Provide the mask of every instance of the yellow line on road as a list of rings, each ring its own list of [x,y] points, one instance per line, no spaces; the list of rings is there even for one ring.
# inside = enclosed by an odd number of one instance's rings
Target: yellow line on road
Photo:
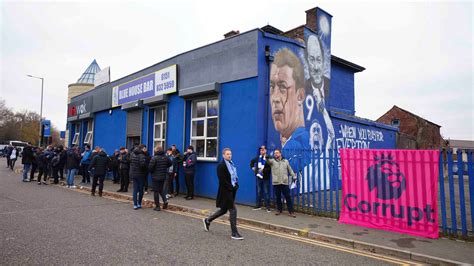
[[[243,224],[239,224],[239,227],[244,229],[287,239],[304,243],[328,248],[356,255],[363,256],[391,263],[402,265],[421,265],[408,260],[403,260],[388,256],[360,251],[316,240],[301,237],[268,230],[263,229],[258,227],[251,226]],[[167,212],[198,219],[206,218],[204,216],[196,215],[198,214],[185,213],[177,211],[165,210]],[[219,220],[213,221],[221,224],[228,225],[229,223],[225,221]]]
[[[243,224],[239,224],[239,227],[248,230],[260,233],[274,236],[313,245],[327,248],[370,258],[391,263],[401,265],[421,265],[423,264],[418,264],[412,261],[394,258],[394,257],[377,254],[361,251],[346,247],[307,238],[289,234],[272,231],[253,226]],[[183,216],[199,219],[205,218],[205,216],[187,212],[169,210],[163,210],[163,211]],[[129,200],[124,200],[111,197],[105,195],[105,198],[126,203]],[[229,225],[229,222],[221,220],[216,220],[213,222],[225,225]],[[75,191],[83,193],[88,193],[87,191],[80,189],[75,189]],[[212,210],[204,210],[200,213],[208,213]],[[306,231],[304,228],[301,232],[302,233]]]

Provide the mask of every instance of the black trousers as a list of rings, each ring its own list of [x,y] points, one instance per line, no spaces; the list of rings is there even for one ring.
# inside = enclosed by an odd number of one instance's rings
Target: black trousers
[[[17,159],[10,159],[10,168],[13,170],[14,167]]]
[[[41,180],[42,175],[45,183],[47,179],[47,168],[43,168],[42,167],[38,168],[38,177],[37,179],[39,183]]]
[[[7,168],[11,167],[10,166],[10,158],[7,154],[6,159],[7,157]]]
[[[120,169],[119,173],[120,177],[120,189],[125,192],[129,191],[128,190],[130,180],[129,177],[129,169]]]
[[[167,175],[167,179],[165,183],[165,193],[168,194],[174,194],[173,180],[176,180],[175,173],[168,173]],[[176,192],[177,191],[179,191],[179,184],[177,184]]]
[[[114,168],[112,169],[113,177],[113,182],[115,183],[119,183],[120,181],[118,170],[118,168]]]
[[[32,166],[30,174],[30,180],[33,180],[34,179],[34,175],[37,169],[37,164],[32,164]]]
[[[60,168],[58,167],[53,167],[53,174],[54,184],[58,184],[59,180],[58,181],[59,177],[59,172]]]
[[[105,175],[101,175],[99,176],[95,175],[93,176],[92,189],[92,193],[95,193],[97,185],[99,185],[99,193],[102,193],[104,185],[104,183]]]
[[[231,227],[231,230],[232,234],[238,233],[236,222],[237,220],[237,210],[234,203],[234,205],[231,209],[225,208],[221,208],[219,209],[208,217],[207,220],[209,223],[221,216],[227,213],[228,210],[230,215],[229,219]]]
[[[163,201],[163,202],[167,202],[166,196],[164,190],[164,185],[166,181],[167,180],[158,180],[152,179],[152,186],[154,193],[154,200],[156,207],[159,207],[160,201],[160,195]]]
[[[191,173],[185,173],[185,178],[187,190],[187,197],[194,197],[194,177],[195,173],[193,172]]]
[[[58,168],[59,173],[59,177],[62,181],[64,178],[64,165],[60,165],[59,170]]]
[[[82,164],[82,177],[83,175],[82,183],[87,183],[85,182],[89,183],[90,181],[89,168],[89,164]]]

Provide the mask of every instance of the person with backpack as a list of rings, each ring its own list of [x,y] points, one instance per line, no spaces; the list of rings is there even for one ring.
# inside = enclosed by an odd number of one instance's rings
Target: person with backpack
[[[157,146],[155,149],[155,154],[150,161],[148,169],[152,176],[152,183],[154,194],[154,200],[156,207],[153,209],[156,211],[161,211],[160,206],[159,199],[161,195],[163,202],[163,209],[167,209],[168,203],[164,190],[164,185],[167,180],[168,168],[172,166],[172,162],[165,154],[161,146]]]
[[[92,160],[89,166],[89,169],[94,169],[93,174],[94,172],[93,178],[91,195],[94,196],[96,191],[97,183],[99,183],[99,197],[102,197],[105,176],[107,173],[108,166],[109,162],[109,159],[107,155],[103,149],[101,149],[101,150]]]
[[[32,148],[30,144],[29,144],[23,149],[22,154],[23,174],[23,182],[30,182],[30,179],[28,178],[28,174],[30,170],[32,164],[33,158],[33,152]]]
[[[168,148],[166,153],[166,157],[172,162],[172,165],[168,168],[166,181],[165,182],[165,188],[166,198],[168,199],[174,196],[173,189],[173,179],[174,181],[176,175],[175,166],[175,159],[172,153],[172,148]]]

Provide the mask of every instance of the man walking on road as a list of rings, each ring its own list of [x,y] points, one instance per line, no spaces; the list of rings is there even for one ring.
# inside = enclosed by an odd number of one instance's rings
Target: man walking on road
[[[216,203],[216,207],[221,208],[203,220],[204,228],[205,231],[209,231],[209,228],[212,221],[225,214],[229,211],[230,215],[230,222],[232,234],[230,238],[237,240],[243,240],[244,238],[238,233],[237,226],[237,210],[235,204],[235,199],[238,188],[239,187],[238,182],[237,170],[232,160],[232,154],[230,148],[225,148],[222,153],[224,159],[217,165],[217,173],[219,181],[219,185]]]
[[[168,169],[172,164],[171,160],[166,156],[161,146],[157,146],[155,149],[155,154],[150,161],[149,166],[149,172],[151,172],[152,178],[152,184],[154,195],[154,199],[156,207],[153,209],[156,211],[161,211],[160,206],[159,199],[161,195],[163,202],[163,209],[167,209],[168,203],[166,196],[165,197],[164,185],[167,180],[168,173]]]

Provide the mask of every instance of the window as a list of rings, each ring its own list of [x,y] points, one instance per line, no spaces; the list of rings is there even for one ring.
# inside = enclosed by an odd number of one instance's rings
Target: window
[[[198,159],[209,160],[217,160],[218,148],[218,114],[219,112],[218,99],[214,98],[208,99],[196,100],[192,102],[191,119],[191,145],[194,146]]]
[[[84,143],[87,144],[91,145],[92,144],[93,128],[93,121],[91,120],[90,119],[87,123],[87,132],[84,139]]]
[[[78,145],[79,143],[80,130],[80,126],[77,122],[75,125],[74,123],[74,131],[75,133],[72,140],[72,144],[74,145]]]
[[[165,106],[161,106],[154,109],[154,131],[153,135],[154,143],[154,147],[158,146],[158,145],[164,148],[165,147],[166,133],[166,110]]]
[[[392,119],[391,124],[393,126],[398,126],[396,127],[400,126],[400,120],[398,119]]]

